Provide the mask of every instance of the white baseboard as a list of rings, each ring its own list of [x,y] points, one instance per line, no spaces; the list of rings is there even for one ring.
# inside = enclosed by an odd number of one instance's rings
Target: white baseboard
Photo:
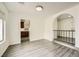
[[[53,42],[57,43],[70,48],[73,49],[77,50],[78,52],[79,50],[79,48],[75,47],[76,46],[69,45],[69,44],[58,41],[54,40]]]

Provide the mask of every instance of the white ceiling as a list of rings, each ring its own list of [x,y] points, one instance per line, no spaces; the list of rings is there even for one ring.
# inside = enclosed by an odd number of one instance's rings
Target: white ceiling
[[[26,2],[23,4],[22,4],[15,2],[7,2],[3,3],[5,4],[10,12],[21,13],[27,13],[36,14],[40,13],[38,14],[42,13],[42,14],[47,16],[48,15],[55,14],[56,13],[64,10],[72,7],[78,4],[79,4],[79,3],[75,2]],[[42,12],[39,12],[35,10],[35,6],[37,6],[38,5],[42,5],[44,8]]]

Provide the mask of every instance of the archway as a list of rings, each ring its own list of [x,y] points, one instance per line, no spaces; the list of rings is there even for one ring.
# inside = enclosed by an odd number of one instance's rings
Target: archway
[[[67,13],[64,13],[60,15],[56,18],[54,25],[55,23],[54,28],[54,40],[57,41],[63,42],[66,43],[73,45],[75,45],[75,30],[74,17],[71,15]]]

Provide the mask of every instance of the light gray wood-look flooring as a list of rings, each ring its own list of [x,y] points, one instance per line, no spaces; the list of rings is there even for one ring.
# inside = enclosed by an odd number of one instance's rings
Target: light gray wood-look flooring
[[[14,45],[9,47],[4,54],[3,57],[78,57],[79,55],[79,51],[69,48],[65,46],[60,45],[56,43],[51,42],[47,40],[37,40],[39,41],[29,42],[24,42],[21,44]]]

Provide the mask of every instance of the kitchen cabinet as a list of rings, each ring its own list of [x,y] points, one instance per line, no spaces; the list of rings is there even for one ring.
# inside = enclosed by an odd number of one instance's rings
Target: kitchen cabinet
[[[21,31],[21,38],[28,37],[29,37],[29,31]]]

